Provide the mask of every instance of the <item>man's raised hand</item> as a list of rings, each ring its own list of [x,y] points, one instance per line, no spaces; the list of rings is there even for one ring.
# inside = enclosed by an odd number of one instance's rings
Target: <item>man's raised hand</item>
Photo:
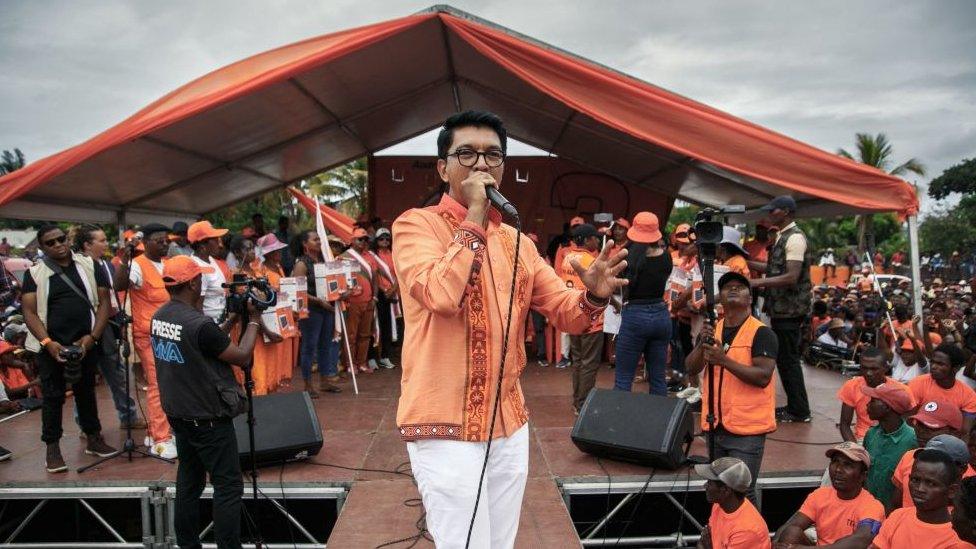
[[[623,249],[612,255],[610,251],[613,246],[613,240],[608,240],[600,254],[587,269],[583,269],[577,256],[570,259],[570,264],[576,272],[587,289],[593,296],[602,299],[607,299],[618,289],[627,285],[628,281],[617,276],[626,268],[627,249]]]

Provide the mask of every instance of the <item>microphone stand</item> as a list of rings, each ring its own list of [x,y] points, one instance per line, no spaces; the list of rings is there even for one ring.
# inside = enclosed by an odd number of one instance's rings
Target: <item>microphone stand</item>
[[[252,498],[254,513],[258,513],[259,495],[257,484],[258,473],[257,472],[255,442],[255,426],[256,422],[254,414],[253,399],[254,380],[252,375],[253,353],[247,362],[241,366],[244,374],[244,386],[247,403],[247,419],[249,446],[249,473],[251,478]],[[246,313],[246,301],[245,303],[245,313],[239,315],[240,321],[240,332],[238,340],[238,345],[242,340],[248,324],[248,317]],[[261,549],[264,545],[255,520],[254,540],[252,540],[256,549]],[[263,337],[260,333],[255,337]]]
[[[708,323],[714,328],[716,324],[714,285],[714,274],[715,244],[700,244],[702,263],[702,276],[706,300],[706,315]],[[714,432],[716,427],[715,402],[715,387],[714,383],[715,365],[707,362],[708,373],[707,371],[709,393],[708,397],[706,421],[709,427],[709,431],[707,440],[708,446],[708,459],[710,464],[715,458],[715,436]]]
[[[120,305],[120,310],[116,317],[116,321],[119,326],[119,337],[116,345],[118,354],[122,359],[125,369],[124,377],[126,390],[126,403],[132,402],[130,377],[131,365],[131,351],[128,339],[128,327],[131,323],[131,318],[125,312],[132,287],[125,293],[125,299]],[[115,452],[92,463],[78,468],[76,472],[80,474],[122,455],[125,454],[131,463],[133,453],[137,453],[146,457],[156,459],[174,465],[175,460],[161,457],[136,445],[132,437],[132,418],[130,413],[129,421],[126,422],[126,437],[120,449]],[[118,302],[118,296],[113,286],[112,290]],[[110,325],[105,329],[111,329]]]

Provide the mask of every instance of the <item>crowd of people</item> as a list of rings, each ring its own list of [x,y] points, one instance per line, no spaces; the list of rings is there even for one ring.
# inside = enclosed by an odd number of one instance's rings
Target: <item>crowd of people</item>
[[[342,392],[351,367],[362,373],[394,368],[392,351],[399,329],[398,286],[391,254],[391,231],[368,223],[358,224],[349,243],[330,235],[328,243],[333,259],[350,261],[354,281],[332,302],[316,295],[315,266],[326,261],[317,231],[291,231],[289,218],[282,216],[275,231],[266,230],[262,215],[257,214],[238,235],[203,220],[190,224],[178,222],[170,226],[152,223],[125,231],[120,245],[112,246],[102,226],[83,224],[64,229],[54,224],[40,227],[37,238],[39,254],[20,280],[3,268],[5,328],[0,348],[0,384],[8,398],[0,406],[1,413],[14,413],[36,401],[42,410],[42,441],[47,445],[46,468],[51,474],[68,470],[58,444],[62,436],[61,413],[66,395],[72,396],[78,424],[86,440],[85,453],[105,457],[117,451],[103,440],[95,396],[97,379],[109,387],[121,428],[146,429],[145,445],[153,455],[169,459],[179,457],[172,429],[161,403],[150,326],[154,314],[172,298],[163,279],[164,264],[184,255],[204,269],[198,305],[201,311],[235,341],[241,328],[236,315],[226,310],[228,283],[241,274],[250,279],[264,279],[277,291],[285,277],[305,277],[308,291],[307,318],[298,318],[298,336],[287,337],[267,318],[262,319],[250,366],[256,395],[268,394],[290,385],[296,365],[309,396]],[[124,336],[131,342],[137,388],[146,395],[144,407],[139,394],[126,393],[125,367],[117,342]],[[345,310],[345,336],[349,339],[348,355],[335,310]],[[0,448],[0,460],[9,458],[12,452]],[[244,381],[242,370],[237,369],[238,382]]]

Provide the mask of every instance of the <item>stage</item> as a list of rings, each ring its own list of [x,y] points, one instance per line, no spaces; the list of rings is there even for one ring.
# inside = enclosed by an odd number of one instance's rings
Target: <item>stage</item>
[[[314,402],[325,440],[323,451],[311,461],[260,469],[259,490],[275,502],[260,509],[288,531],[284,540],[265,538],[284,547],[324,547],[371,547],[415,535],[422,508],[403,504],[418,495],[409,477],[388,472],[351,469],[407,470],[407,451],[394,426],[400,375],[400,368],[359,376],[360,395],[353,395],[351,382],[344,382],[342,394],[324,394]],[[648,483],[649,468],[596,459],[579,451],[569,438],[574,419],[571,403],[571,370],[530,364],[523,374],[523,388],[530,411],[530,467],[517,544],[520,548],[579,546],[580,518],[575,525],[567,506],[578,496],[595,499],[602,512],[605,500],[607,510],[643,488],[651,494],[701,492],[701,483],[686,471],[656,471]],[[172,542],[170,505],[176,466],[136,455],[131,463],[122,457],[80,475],[74,469],[95,460],[86,454],[72,417],[72,406],[64,407],[65,434],[60,447],[71,471],[53,476],[44,470],[44,446],[40,439],[40,410],[0,423],[0,444],[14,452],[14,459],[0,464],[0,499],[21,499],[22,506],[0,514],[0,528],[19,510],[23,516],[40,500],[86,500],[80,504],[95,516],[118,546],[139,547]],[[763,492],[777,488],[808,488],[817,484],[827,462],[823,452],[840,438],[836,425],[841,407],[834,394],[845,379],[836,373],[805,367],[806,379],[814,420],[809,424],[783,424],[767,441],[760,483]],[[142,515],[142,526],[113,524],[108,512],[87,501],[131,498],[134,512]],[[99,410],[106,440],[116,447],[123,437],[105,385],[99,385]],[[62,541],[64,547],[82,546],[61,540],[37,539],[37,529],[44,526],[44,513],[38,513],[29,523],[20,537],[7,542],[10,531],[0,530],[0,547],[16,547],[15,543],[28,541]],[[613,371],[606,366],[599,372],[598,387],[612,387]],[[661,535],[644,541],[632,537],[630,545],[661,544]],[[703,441],[696,438],[691,453],[705,453]],[[610,534],[596,533],[587,546]],[[691,512],[700,521],[708,520],[706,514]],[[433,547],[431,543],[421,540],[417,547]],[[302,501],[318,511],[302,510]],[[646,384],[639,384],[634,390],[646,391]],[[141,443],[142,431],[133,437]],[[391,546],[408,547],[410,542]]]

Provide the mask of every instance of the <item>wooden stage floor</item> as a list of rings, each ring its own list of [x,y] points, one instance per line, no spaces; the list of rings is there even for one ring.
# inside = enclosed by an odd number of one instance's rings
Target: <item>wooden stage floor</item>
[[[281,479],[285,487],[349,486],[348,497],[328,542],[330,547],[369,547],[414,534],[421,508],[404,506],[403,501],[419,495],[409,478],[388,473],[356,471],[322,464],[337,465],[354,469],[395,469],[408,461],[405,444],[399,438],[395,424],[400,368],[359,376],[360,395],[353,395],[351,383],[345,381],[342,394],[324,394],[315,403],[325,442],[322,452],[311,463],[294,463],[284,466]],[[602,481],[608,472],[615,482],[646,479],[648,468],[604,460],[605,474],[594,458],[579,451],[569,438],[574,419],[571,406],[571,370],[529,364],[523,376],[523,386],[530,412],[530,467],[517,545],[522,548],[578,546],[579,541],[555,480]],[[14,459],[0,464],[0,487],[74,487],[124,485],[175,481],[175,466],[137,456],[132,462],[119,458],[79,476],[73,469],[94,460],[84,454],[69,399],[64,411],[65,433],[61,449],[72,471],[54,476],[44,471],[44,446],[40,440],[40,411],[34,412],[0,424],[0,444],[16,453]],[[767,440],[762,476],[820,474],[826,465],[825,450],[840,438],[836,426],[841,408],[834,394],[845,379],[836,373],[805,367],[806,381],[814,417],[812,424],[784,424]],[[100,416],[107,441],[116,446],[123,437],[105,385],[98,387]],[[279,468],[269,468],[261,478],[261,485],[278,487]],[[598,387],[613,387],[613,371],[604,366],[599,373]],[[692,453],[705,453],[702,441],[697,438]],[[669,476],[659,471],[654,479],[666,480]],[[646,391],[646,384],[637,385],[635,391]],[[142,431],[133,436],[141,443]],[[424,541],[417,547],[433,547]],[[785,398],[778,387],[780,402]]]

